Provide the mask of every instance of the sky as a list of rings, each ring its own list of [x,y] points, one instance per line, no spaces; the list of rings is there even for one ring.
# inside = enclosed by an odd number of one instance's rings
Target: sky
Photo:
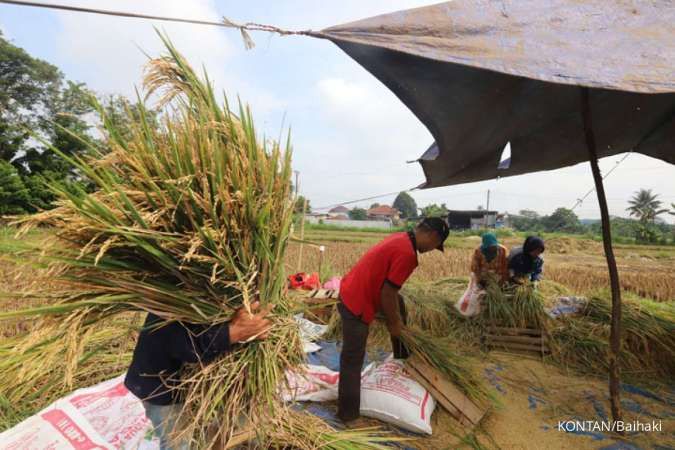
[[[299,171],[300,193],[308,197],[313,208],[409,189],[425,181],[420,165],[406,163],[419,157],[433,141],[430,133],[390,91],[331,42],[300,36],[283,37],[261,33],[251,33],[257,47],[246,51],[238,31],[223,28],[74,13],[0,4],[0,31],[16,45],[60,68],[69,79],[85,83],[100,94],[121,94],[133,97],[148,56],[158,55],[163,48],[153,26],[162,29],[195,67],[203,66],[218,89],[225,91],[230,99],[240,98],[251,106],[260,132],[274,139],[290,128],[294,151],[294,169]],[[383,13],[435,3],[415,0],[343,0],[339,2],[255,0],[245,2],[225,0],[96,0],[43,0],[47,2],[166,16],[217,21],[224,16],[235,22],[254,22],[274,25],[288,29],[318,29]],[[432,203],[444,203],[451,209],[471,209],[487,205],[487,194],[490,190],[490,209],[515,213],[524,208],[548,215],[560,206],[570,208],[594,186],[588,162],[568,168],[463,185],[411,192],[419,207]],[[630,154],[605,181],[610,215],[626,216],[627,200],[640,188],[652,189],[666,205],[675,202],[675,166],[640,154]],[[583,219],[599,219],[597,199],[593,192],[574,211]],[[601,159],[600,166],[603,171],[611,170],[624,155]],[[374,202],[391,204],[395,194],[354,204],[367,207]],[[672,223],[675,215],[662,217]]]

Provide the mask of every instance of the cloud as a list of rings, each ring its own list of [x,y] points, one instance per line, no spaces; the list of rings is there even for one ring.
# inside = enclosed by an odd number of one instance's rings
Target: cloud
[[[155,56],[163,52],[163,46],[153,27],[166,33],[179,51],[199,70],[203,65],[219,92],[224,88],[233,96],[240,93],[261,115],[280,108],[284,105],[276,95],[252,84],[238,74],[228,70],[230,61],[244,52],[241,43],[234,39],[232,34],[221,28],[156,21],[139,20],[87,14],[58,13],[61,30],[55,36],[60,54],[60,59],[68,61],[70,72],[77,73],[93,89],[103,94],[120,93],[131,97],[135,95],[134,88],[140,86],[143,67],[147,60],[147,55]],[[170,17],[197,18],[209,18],[217,21],[220,16],[213,0],[193,0],[189,2],[178,0],[146,0],[142,2],[127,0],[117,0],[113,2],[100,2],[96,5],[105,9],[164,15]]]
[[[404,163],[420,156],[433,139],[421,123],[385,86],[329,42],[300,37],[278,38],[255,32],[256,50],[245,53],[237,32],[214,28],[83,14],[21,10],[14,7],[1,20],[7,32],[16,36],[17,44],[62,68],[69,78],[85,82],[99,92],[133,94],[133,88],[140,83],[145,57],[139,47],[154,56],[163,48],[152,26],[165,30],[179,49],[197,67],[203,63],[218,89],[225,88],[230,96],[238,94],[251,105],[260,131],[277,137],[283,113],[289,113],[285,123],[293,126],[294,166],[301,171],[301,188],[314,205],[323,205],[412,187],[425,180],[419,165]],[[105,9],[134,11],[171,16],[218,19],[222,13],[237,21],[254,21],[298,29],[317,29],[395,10],[419,6],[433,2],[417,0],[387,0],[328,2],[312,2],[304,0],[240,2],[157,0],[100,0],[95,6]],[[434,201],[459,209],[485,203],[487,190],[491,189],[491,207],[512,212],[527,208],[550,214],[558,206],[570,206],[594,185],[587,163],[562,170],[412,193],[421,206]],[[675,201],[674,169],[672,165],[638,155],[631,155],[606,181],[611,213],[625,215],[626,200],[639,188],[652,188],[663,196],[664,203]],[[596,197],[594,193],[577,209],[581,217],[598,217]],[[601,167],[606,173],[621,156],[601,160]],[[59,0],[73,5],[87,3],[80,0]]]
[[[415,159],[432,140],[430,133],[394,95],[370,75],[351,69],[346,69],[349,78],[327,77],[316,82],[314,99],[316,103],[314,120],[321,123],[322,135],[313,137],[308,141],[300,141],[301,148],[311,148],[316,171],[325,175],[311,178],[304,185],[311,194],[323,199],[323,203],[337,202],[412,187],[422,182],[421,171],[418,167],[406,164],[406,160]],[[335,189],[335,185],[340,185],[340,189]]]

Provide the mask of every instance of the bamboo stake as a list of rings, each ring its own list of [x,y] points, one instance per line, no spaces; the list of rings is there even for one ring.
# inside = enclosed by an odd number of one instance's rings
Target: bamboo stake
[[[305,197],[303,204],[301,224],[300,235],[301,242],[300,243],[298,261],[297,272],[300,272],[302,269],[303,245],[304,236],[305,218],[307,206],[307,200]]]
[[[610,334],[609,377],[609,388],[611,407],[613,420],[617,422],[622,420],[622,415],[620,401],[620,382],[619,357],[621,343],[620,339],[621,309],[621,297],[619,275],[612,245],[610,220],[603,181],[598,164],[595,136],[593,131],[588,88],[583,87],[581,91],[581,106],[585,138],[600,208],[602,225],[604,249],[609,273],[612,299],[612,310]]]

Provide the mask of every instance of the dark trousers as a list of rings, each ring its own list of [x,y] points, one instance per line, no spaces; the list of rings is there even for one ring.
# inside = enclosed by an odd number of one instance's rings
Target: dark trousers
[[[342,321],[342,332],[343,340],[340,358],[340,373],[338,389],[338,417],[344,421],[356,419],[360,414],[360,396],[361,372],[365,356],[369,327],[360,317],[353,314],[340,302],[338,308]],[[408,351],[399,339],[392,337],[392,348],[395,358],[408,358]],[[406,324],[407,314],[403,299],[399,295],[399,307],[403,323]]]

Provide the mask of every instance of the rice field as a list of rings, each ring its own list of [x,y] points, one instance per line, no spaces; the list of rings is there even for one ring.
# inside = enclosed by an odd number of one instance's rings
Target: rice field
[[[547,239],[547,249],[545,254],[544,277],[568,288],[574,295],[585,295],[601,287],[609,286],[607,270],[601,243],[590,240],[571,237]],[[623,289],[635,295],[660,301],[675,301],[675,247],[657,246],[615,245],[615,250]],[[342,231],[311,230],[304,235],[307,240],[320,243],[326,247],[322,268],[323,273],[329,270],[336,275],[343,275],[353,266],[360,256],[374,244],[385,237],[386,233]],[[444,278],[468,276],[471,256],[480,241],[478,237],[459,237],[451,235],[446,242],[445,253],[431,252],[420,257],[420,265],[412,277],[417,281],[432,281]],[[288,251],[286,266],[288,271],[319,271],[319,251],[313,246],[305,245],[303,250],[302,267],[298,267],[299,244],[292,244]],[[509,237],[500,242],[509,248],[523,244],[521,237]]]
[[[402,293],[409,304],[409,319],[434,335],[443,335],[465,342],[467,352],[480,352],[479,339],[480,330],[456,314],[451,306],[466,286],[470,255],[477,242],[475,238],[451,236],[443,254],[436,252],[420,256],[420,266]],[[596,291],[606,281],[602,251],[596,243],[574,240],[572,244],[566,242],[550,244],[546,254],[545,277],[549,280],[541,286],[542,295],[547,299],[560,295],[579,295]],[[626,301],[649,303],[651,309],[658,309],[659,303],[644,302],[643,297],[658,299],[664,308],[673,299],[675,258],[675,250],[667,247],[618,246],[617,251]],[[548,371],[560,370],[567,377],[580,372],[590,374],[591,378],[575,379],[586,387],[602,370],[606,352],[606,328],[589,320],[556,331],[559,343],[569,338],[571,344],[566,347],[578,349],[573,353],[561,351],[554,357],[567,361],[561,367],[560,363],[541,365]],[[306,238],[326,246],[322,267],[322,277],[344,274],[369,247],[387,235],[382,233],[332,232],[328,233],[307,233]],[[104,350],[73,374],[73,387],[93,384],[122,372],[128,363],[135,335],[134,329],[124,336],[108,336],[105,330],[90,339],[105,341]],[[0,290],[16,292],[28,288],[36,282],[45,282],[45,273],[33,267],[18,266],[3,259],[3,243],[12,242],[15,229],[3,228],[0,232]],[[59,396],[61,392],[48,389],[54,377],[63,377],[69,369],[62,365],[44,376],[44,397],[31,396],[24,399],[22,408],[10,407],[0,408],[0,429],[7,428]],[[632,367],[640,367],[663,352],[655,348],[647,354],[648,345],[661,339],[657,336],[646,344],[642,337],[633,340],[631,333],[626,343],[631,353],[626,353],[624,363]],[[39,328],[39,324],[29,320],[13,320],[0,323],[0,334],[5,342]],[[506,438],[500,430],[500,424],[515,421],[508,402],[506,410],[494,413],[484,426],[502,443]],[[319,250],[310,245],[304,245],[301,270],[317,272],[319,265]],[[291,244],[285,259],[285,273],[294,273],[298,268],[299,244]],[[648,373],[650,383],[655,374],[646,369],[625,369],[624,376],[634,379],[643,379]],[[388,336],[383,328],[379,334],[376,326],[372,334],[372,345],[388,344]],[[26,307],[25,299],[17,299],[0,305],[3,311]],[[439,413],[434,418],[435,427],[453,426],[446,414]],[[38,241],[52,231],[37,229],[24,239]],[[588,311],[588,316],[602,321],[606,311],[598,308]],[[291,430],[282,436],[274,437],[281,442],[294,437],[298,430]],[[445,448],[424,440],[418,448]],[[520,238],[507,238],[504,243],[509,247],[518,245]],[[628,332],[634,315],[632,307],[625,318]],[[632,346],[646,355],[635,360]],[[596,391],[603,393],[605,385],[599,380]],[[445,442],[449,437],[442,433],[435,438]],[[433,300],[440,297],[451,301],[439,304]],[[595,364],[598,369],[582,370]],[[139,318],[130,318],[132,327]],[[481,448],[494,448],[484,442]],[[565,367],[577,369],[570,373]]]

